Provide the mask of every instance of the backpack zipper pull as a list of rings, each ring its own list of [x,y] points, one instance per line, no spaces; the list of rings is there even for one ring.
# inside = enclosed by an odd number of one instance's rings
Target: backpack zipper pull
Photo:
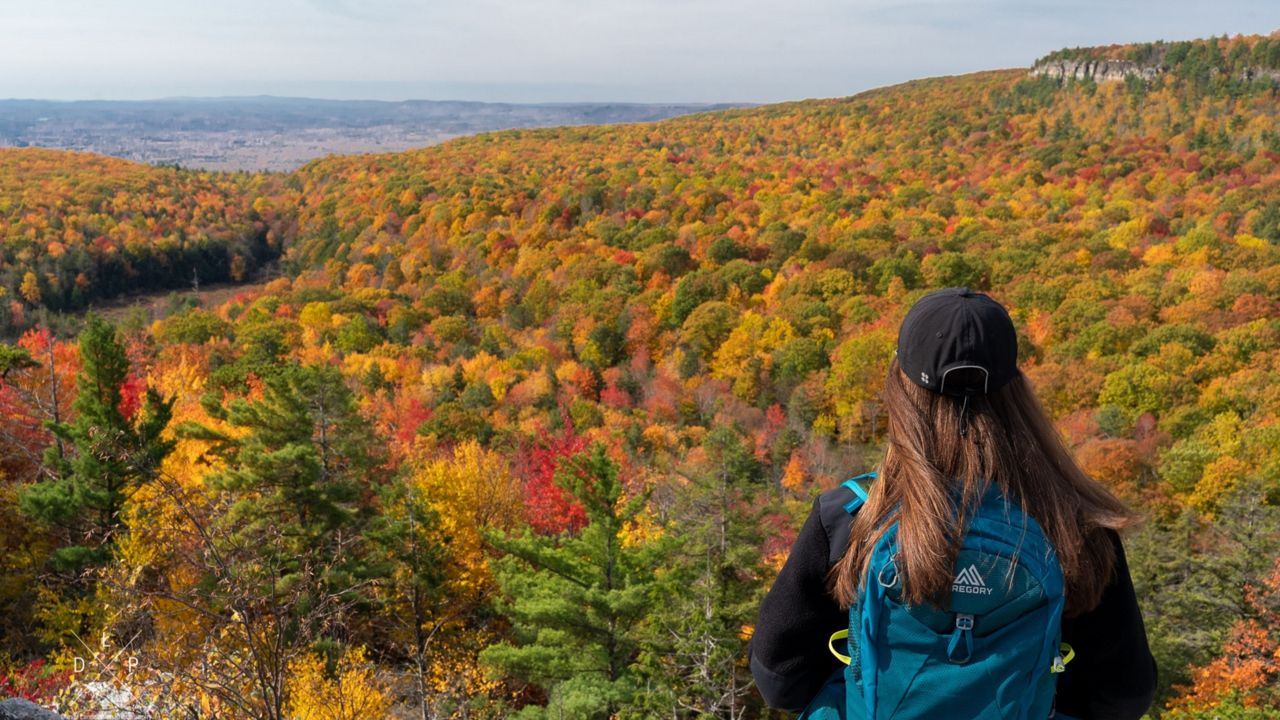
[[[973,650],[973,643],[972,632],[974,625],[974,615],[961,613],[956,615],[956,628],[951,637],[948,647],[948,658],[952,663],[959,664],[967,663],[972,658]],[[962,639],[965,646],[965,653],[962,658],[957,656]]]

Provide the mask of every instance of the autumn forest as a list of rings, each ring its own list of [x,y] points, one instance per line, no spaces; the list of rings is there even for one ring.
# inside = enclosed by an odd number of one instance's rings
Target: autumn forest
[[[745,654],[759,604],[817,494],[879,462],[886,422],[878,398],[905,309],[930,289],[968,285],[1008,305],[1019,331],[1023,367],[1082,467],[1144,514],[1124,543],[1161,678],[1154,718],[1255,720],[1280,712],[1280,34],[1058,52],[1046,60],[1117,59],[1160,69],[1152,78],[1058,80],[1021,69],[921,80],[849,97],[704,113],[652,123],[494,132],[405,153],[327,157],[288,174],[203,172],[54,150],[0,149],[0,509],[0,697],[22,696],[73,717],[318,719],[377,718],[775,718],[752,687]],[[102,314],[103,305],[138,291],[169,294],[160,311]],[[227,303],[201,303],[198,283],[241,286]]]

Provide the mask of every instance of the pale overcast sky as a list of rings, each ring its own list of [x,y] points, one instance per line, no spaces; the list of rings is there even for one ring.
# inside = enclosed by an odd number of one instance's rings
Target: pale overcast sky
[[[1280,30],[1280,0],[1075,0],[1071,2],[995,0],[201,0],[0,0],[0,98],[111,99],[269,94],[350,99],[463,99],[513,101],[770,101],[837,96],[920,77],[1029,65],[1037,56],[1062,47]]]

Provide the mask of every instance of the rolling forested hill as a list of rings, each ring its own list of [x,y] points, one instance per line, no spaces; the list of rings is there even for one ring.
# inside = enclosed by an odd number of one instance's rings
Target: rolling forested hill
[[[0,149],[0,299],[0,330],[8,333],[32,325],[41,311],[77,311],[96,301],[143,289],[157,290],[190,285],[194,276],[206,282],[241,281],[280,254],[288,229],[271,204],[284,188],[277,177],[204,173],[148,166],[95,155],[36,149]]]
[[[147,657],[131,688],[239,717],[505,717],[753,717],[766,716],[745,672],[745,647],[758,604],[816,493],[875,464],[885,438],[877,395],[904,311],[928,289],[967,284],[1008,304],[1021,333],[1024,366],[1084,468],[1139,507],[1149,520],[1125,542],[1163,680],[1157,709],[1169,718],[1266,717],[1280,704],[1280,393],[1280,132],[1280,89],[1268,71],[1275,36],[1055,53],[1026,69],[923,80],[845,98],[694,115],[652,124],[511,131],[465,138],[415,152],[318,160],[287,176],[197,175],[109,163],[117,175],[157,176],[135,185],[52,194],[84,156],[32,155],[55,179],[15,171],[0,186],[5,248],[11,317],[29,315],[48,301],[40,269],[29,297],[23,271],[58,261],[66,227],[85,227],[70,201],[93,209],[94,233],[143,232],[125,251],[148,257],[147,218],[202,230],[229,257],[248,257],[243,232],[282,252],[286,276],[222,306],[176,313],[126,337],[92,321],[76,346],[34,329],[4,353],[4,505],[34,522],[5,530],[4,642],[15,663],[46,654],[63,665],[86,632],[107,648]],[[1047,66],[1085,60],[1130,63],[1064,73]],[[223,216],[198,213],[224,191]],[[17,666],[9,675],[25,682],[42,673]]]

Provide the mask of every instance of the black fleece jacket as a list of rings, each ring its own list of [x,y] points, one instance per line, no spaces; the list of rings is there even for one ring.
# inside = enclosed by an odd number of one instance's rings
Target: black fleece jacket
[[[779,575],[761,605],[758,622],[749,646],[750,668],[763,698],[772,707],[796,712],[804,708],[831,675],[842,667],[826,648],[829,634],[847,625],[848,617],[826,590],[827,572],[845,552],[852,517],[842,508],[853,496],[851,491],[841,486],[818,497]],[[1156,682],[1156,671],[1119,536],[1112,534],[1118,557],[1116,572],[1097,609],[1063,621],[1062,639],[1073,646],[1076,656],[1059,679],[1056,707],[1058,713],[1083,720],[1136,720],[1151,706]]]

